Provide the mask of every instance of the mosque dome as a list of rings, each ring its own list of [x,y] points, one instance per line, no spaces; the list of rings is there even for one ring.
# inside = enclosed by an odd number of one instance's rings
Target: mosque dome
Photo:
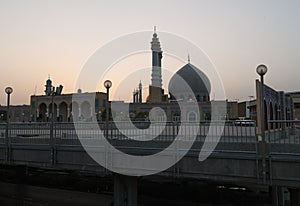
[[[170,94],[170,99],[173,100],[182,101],[186,101],[195,100],[199,102],[206,102],[210,100],[209,96],[211,89],[210,81],[206,75],[196,67],[190,63],[189,63],[185,65],[174,74],[169,83],[168,87]],[[191,89],[193,93],[189,92],[188,88],[183,85],[181,80],[184,80],[188,85]],[[177,99],[175,97],[176,95]]]

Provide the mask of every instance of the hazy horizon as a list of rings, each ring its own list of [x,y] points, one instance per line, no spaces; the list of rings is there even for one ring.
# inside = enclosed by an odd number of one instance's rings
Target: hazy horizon
[[[44,86],[49,74],[55,86],[64,85],[63,93],[71,93],[76,90],[75,85],[77,77],[82,67],[89,57],[99,48],[114,39],[126,34],[139,31],[152,30],[153,26],[157,26],[158,32],[167,32],[181,36],[191,41],[205,52],[216,67],[224,85],[227,99],[249,100],[249,96],[255,96],[255,81],[258,77],[255,70],[256,66],[261,63],[267,64],[269,70],[265,77],[266,84],[278,90],[289,92],[300,91],[299,76],[300,54],[300,2],[296,1],[195,1],[190,0],[186,1],[139,1],[135,0],[122,2],[114,1],[39,1],[35,0],[23,1],[15,1],[1,0],[0,5],[0,24],[1,28],[0,69],[1,73],[0,90],[0,104],[5,106],[6,102],[5,86],[12,86],[14,90],[11,101],[12,105],[23,104],[29,104],[30,96],[35,93],[39,95],[44,94]],[[151,55],[142,58],[146,61],[144,67],[151,65]],[[175,70],[180,68],[184,63],[174,62]],[[133,88],[128,88],[128,96],[131,97]],[[151,36],[146,44],[150,50]],[[164,50],[164,43],[161,39],[162,50]],[[100,86],[98,91],[106,91]],[[123,97],[114,96],[116,100]],[[86,91],[83,84],[82,89]]]

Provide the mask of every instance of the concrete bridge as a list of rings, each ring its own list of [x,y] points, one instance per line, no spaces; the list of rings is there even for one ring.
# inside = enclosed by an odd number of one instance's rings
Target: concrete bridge
[[[244,124],[232,122],[226,122],[221,136],[216,147],[207,160],[199,162],[198,158],[209,130],[209,126],[207,122],[200,123],[196,138],[191,149],[187,151],[182,151],[178,148],[174,147],[168,158],[174,159],[177,163],[173,166],[155,175],[159,178],[170,177],[176,179],[187,178],[201,180],[210,180],[241,185],[249,185],[257,187],[272,187],[273,205],[284,205],[283,188],[288,188],[290,192],[292,205],[300,205],[300,130],[298,126],[298,122],[280,122],[286,126],[266,131],[266,142],[257,141],[257,129],[255,124]],[[9,124],[0,124],[0,163],[7,165],[25,165],[30,167],[74,170],[90,172],[104,176],[109,175],[114,175],[114,205],[137,205],[137,178],[113,173],[101,166],[88,155],[78,139],[74,124],[68,123],[27,123],[18,124],[13,123]],[[113,123],[105,124],[99,124],[99,131],[92,130],[91,123],[79,123],[83,126],[80,132],[88,139],[100,138],[99,132],[102,129],[111,145],[127,154],[142,155],[154,154],[169,146],[178,133],[178,128],[184,126],[178,123],[172,122],[167,124],[159,136],[151,141],[135,141],[129,139],[117,129]],[[111,168],[116,168],[120,171],[127,168],[122,168],[117,155],[112,153],[104,146],[96,146],[95,152],[102,153],[107,160],[105,164]],[[148,128],[147,122],[135,123],[139,129]],[[182,152],[187,152],[185,156],[177,162],[178,155]],[[191,140],[187,139],[181,139],[182,145]],[[132,168],[138,170],[154,169],[146,167],[142,168]],[[215,137],[211,136],[209,141],[213,142]],[[128,130],[131,134],[135,135],[134,131]],[[127,123],[123,123],[124,129]],[[140,134],[136,134],[137,140]]]

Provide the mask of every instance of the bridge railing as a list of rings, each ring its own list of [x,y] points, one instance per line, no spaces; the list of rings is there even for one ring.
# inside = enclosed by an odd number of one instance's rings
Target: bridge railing
[[[53,128],[53,137],[55,140],[55,144],[72,145],[80,145],[80,141],[78,139],[78,133],[87,138],[101,138],[102,134],[105,134],[105,137],[110,140],[130,140],[129,136],[133,139],[138,141],[142,139],[149,138],[156,142],[172,142],[179,135],[183,136],[179,139],[186,141],[192,141],[193,137],[190,134],[195,132],[196,126],[198,130],[196,137],[196,142],[213,141],[217,141],[223,143],[256,143],[256,127],[255,122],[244,121],[227,121],[225,122],[196,122],[169,122],[165,123],[157,122],[108,122],[108,125],[104,122],[94,123],[87,122],[73,123],[54,123]],[[51,122],[45,123],[10,123],[8,134],[11,144],[50,144],[51,126]],[[6,124],[2,123],[0,126],[0,144],[5,144],[6,128]],[[217,131],[221,126],[223,130],[221,137],[217,137]],[[155,133],[156,137],[152,137]]]
[[[272,120],[268,122],[268,129],[266,132],[267,141],[269,144],[269,149],[271,153],[290,154],[297,154],[297,156],[300,152],[300,121],[298,120]]]
[[[271,143],[291,144],[300,144],[300,121],[298,120],[271,120],[268,122],[267,141]]]
[[[6,130],[6,124],[2,123],[0,123],[0,144],[5,144],[5,140]]]

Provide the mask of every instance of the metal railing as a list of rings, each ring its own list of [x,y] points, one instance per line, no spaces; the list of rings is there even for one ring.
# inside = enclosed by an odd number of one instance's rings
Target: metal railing
[[[0,123],[0,144],[5,144],[6,129],[6,124],[4,123]]]
[[[157,122],[132,122],[135,127],[134,129],[131,123],[125,122],[109,122],[107,128],[105,123],[102,122],[98,123],[81,122],[83,123],[54,123],[53,134],[56,144],[65,144],[70,145],[75,144],[79,144],[78,139],[78,134],[87,138],[101,138],[106,128],[108,130],[107,139],[122,140],[130,140],[130,137],[138,141],[143,138],[149,138],[157,133],[156,137],[150,138],[156,142],[169,142],[174,140],[178,135],[182,135],[181,139],[187,141],[193,140],[192,133],[195,134],[195,128],[198,128],[196,137],[196,141],[200,142],[204,142],[206,138],[212,141],[218,140],[219,142],[232,143],[252,143],[256,142],[256,127],[255,122],[248,125],[241,122],[237,123],[234,121],[228,121],[224,123],[220,122],[186,122],[182,123],[178,122],[169,122],[165,123]],[[50,123],[10,123],[9,132],[9,136],[11,144],[49,144],[50,138]],[[4,143],[6,124],[0,124],[0,144]],[[216,136],[218,127],[223,127],[223,131],[220,139]],[[208,138],[209,129],[211,134]]]
[[[300,144],[300,121],[298,120],[272,120],[268,122],[267,139],[269,143],[286,144]]]
[[[80,138],[84,138],[85,141],[103,140],[104,137],[114,146],[120,148],[125,148],[129,149],[138,148],[145,150],[157,149],[161,150],[169,146],[176,138],[183,143],[193,141],[193,150],[201,151],[204,141],[218,143],[216,151],[231,151],[256,152],[256,144],[257,142],[255,122],[250,123],[244,123],[232,121],[223,122],[168,122],[164,123],[160,122],[108,122],[108,125],[104,122],[93,123],[89,122],[65,123],[54,123],[53,128],[53,132],[50,132],[51,128],[51,123],[10,123],[8,137],[6,137],[6,124],[0,124],[0,146],[6,144],[7,149],[14,145],[25,146],[50,146],[54,153],[55,147],[62,146],[81,146]],[[221,136],[217,136],[219,130],[222,129]],[[50,137],[53,133],[53,138]]]
[[[104,122],[93,123],[89,122],[67,123],[54,123],[52,128],[51,123],[9,123],[9,127],[5,124],[0,124],[0,146],[5,153],[5,158],[8,163],[12,161],[14,151],[19,151],[25,148],[25,150],[37,150],[50,151],[51,163],[54,165],[57,160],[57,151],[68,149],[76,151],[82,149],[81,142],[83,138],[85,142],[91,143],[90,147],[97,148],[103,148],[103,145],[92,144],[97,140],[98,143],[105,138],[111,145],[124,152],[130,154],[139,155],[145,155],[154,154],[165,149],[171,145],[177,145],[172,148],[178,152],[184,152],[178,145],[187,145],[192,142],[192,146],[190,154],[198,153],[202,148],[205,141],[208,142],[218,143],[214,151],[243,152],[257,153],[257,148],[256,125],[251,123],[250,125],[239,122],[232,121],[222,122],[168,122],[164,123],[160,122],[108,122],[108,125]],[[176,138],[178,144],[172,144]]]

